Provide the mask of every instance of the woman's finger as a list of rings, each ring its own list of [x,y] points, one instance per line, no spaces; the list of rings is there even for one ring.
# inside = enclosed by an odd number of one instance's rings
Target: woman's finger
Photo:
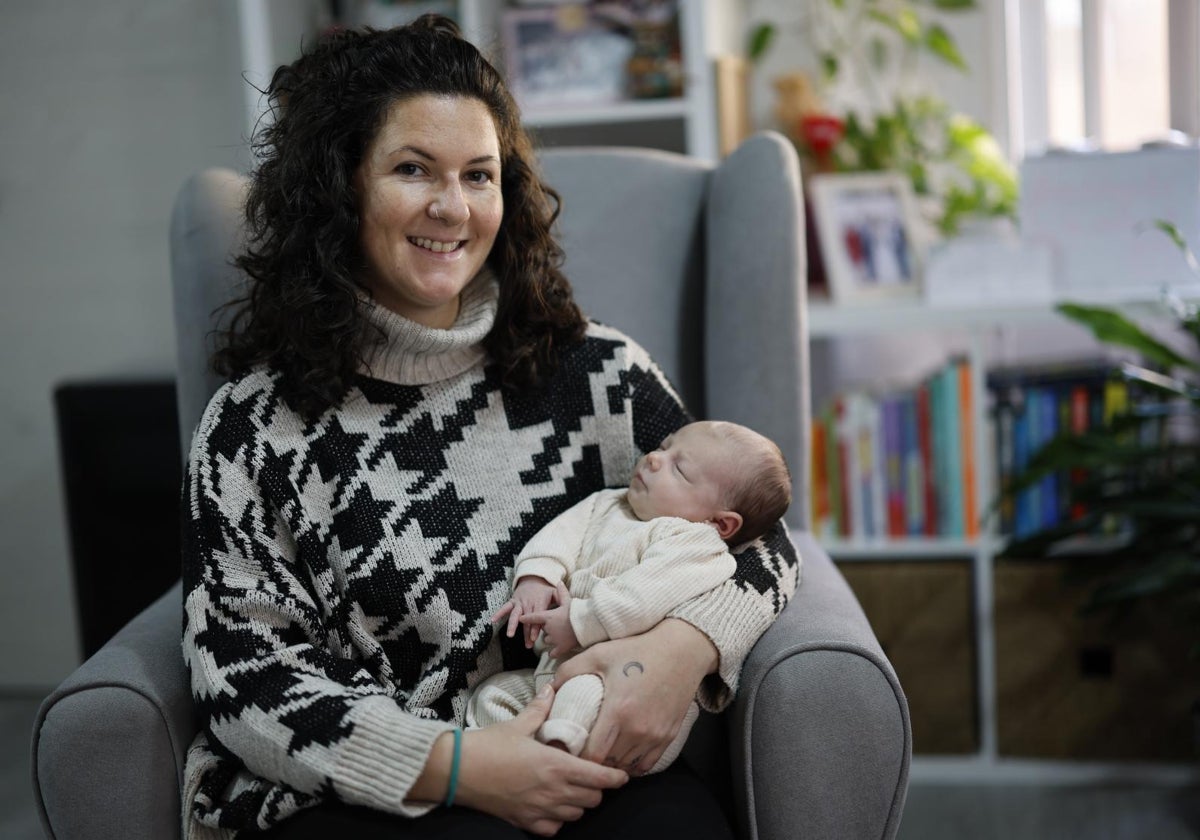
[[[524,734],[531,736],[537,731],[548,715],[552,706],[554,693],[550,687],[546,685],[526,706],[513,720]]]
[[[538,836],[550,837],[555,835],[562,827],[562,823],[560,822],[547,819],[540,819],[533,822],[526,830]]]

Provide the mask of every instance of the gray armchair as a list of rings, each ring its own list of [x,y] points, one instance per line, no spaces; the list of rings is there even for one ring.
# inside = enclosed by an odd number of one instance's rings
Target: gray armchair
[[[796,153],[779,135],[763,133],[715,166],[668,153],[610,149],[555,150],[543,154],[545,177],[563,196],[561,231],[569,277],[586,312],[635,336],[661,364],[695,414],[745,423],[776,439],[792,464],[796,484],[789,522],[803,561],[802,581],[793,600],[747,658],[736,704],[722,716],[708,716],[694,731],[685,753],[696,768],[727,790],[743,840],[809,838],[891,838],[897,831],[906,795],[911,746],[908,709],[895,675],[845,580],[808,532],[809,415],[802,206]],[[185,754],[197,728],[180,651],[181,595],[178,585],[135,619],[43,702],[33,738],[33,781],[45,831],[52,838],[174,838],[181,832],[180,782]],[[179,193],[170,229],[178,338],[181,435],[185,443],[218,381],[205,371],[211,315],[238,281],[228,259],[238,235],[244,179],[228,170],[207,170],[192,178]]]

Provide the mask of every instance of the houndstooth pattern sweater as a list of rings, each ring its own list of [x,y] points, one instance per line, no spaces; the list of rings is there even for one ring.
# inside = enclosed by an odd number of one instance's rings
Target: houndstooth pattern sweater
[[[432,806],[404,801],[439,734],[461,723],[471,688],[501,670],[532,666],[531,653],[496,631],[487,619],[508,599],[514,558],[526,542],[551,519],[596,490],[627,484],[636,459],[689,419],[673,390],[642,349],[615,329],[591,323],[582,343],[560,350],[559,371],[542,392],[519,395],[504,390],[480,343],[495,319],[495,282],[482,274],[465,292],[458,320],[451,330],[431,330],[375,306],[369,317],[387,336],[341,405],[308,423],[284,404],[275,372],[260,369],[222,387],[209,404],[194,438],[185,484],[183,649],[201,728],[186,761],[183,807],[185,838],[232,838],[241,828],[266,828],[302,809],[330,799],[415,817]],[[800,562],[782,527],[739,552],[737,571],[729,582],[671,612],[706,633],[720,653],[719,670],[702,687],[700,702],[715,711],[731,701],[744,657],[793,592]]]

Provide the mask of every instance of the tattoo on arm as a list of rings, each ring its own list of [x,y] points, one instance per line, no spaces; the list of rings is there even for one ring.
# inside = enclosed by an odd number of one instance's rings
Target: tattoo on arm
[[[623,667],[622,672],[626,677],[630,676],[631,671],[635,670],[639,673],[644,673],[644,668],[642,664],[636,661],[629,661]]]

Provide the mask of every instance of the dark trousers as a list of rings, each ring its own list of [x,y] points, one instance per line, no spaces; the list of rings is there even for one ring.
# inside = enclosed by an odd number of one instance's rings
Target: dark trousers
[[[734,840],[728,822],[709,789],[681,762],[661,773],[634,779],[619,789],[605,792],[601,805],[587,812],[579,822],[566,823],[555,837],[561,840],[661,840],[672,837],[684,837],[699,840]],[[300,812],[265,833],[251,835],[258,840],[383,840],[527,840],[531,836],[499,819],[465,807],[438,808],[418,819],[403,818],[366,808],[333,803]]]

